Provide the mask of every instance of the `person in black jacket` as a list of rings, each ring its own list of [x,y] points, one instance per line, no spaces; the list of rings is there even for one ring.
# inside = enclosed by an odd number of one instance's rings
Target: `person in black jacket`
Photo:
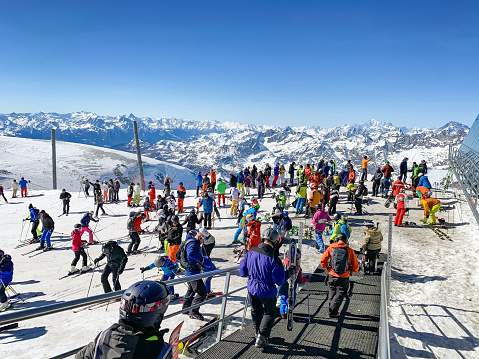
[[[378,195],[378,191],[380,186],[380,182],[383,176],[383,173],[381,172],[381,168],[378,167],[378,168],[374,174],[373,176],[372,183],[373,181],[372,188],[373,196],[377,197]]]
[[[121,286],[119,280],[119,275],[122,274],[128,260],[128,259],[124,251],[118,244],[116,241],[111,240],[102,246],[102,254],[93,261],[96,266],[103,258],[107,257],[107,262],[101,276],[101,282],[105,293],[111,292],[112,289],[108,281],[108,277],[111,272],[112,274],[112,279],[115,291],[121,290]]]
[[[76,354],[75,359],[111,358],[152,359],[160,359],[171,358],[171,346],[164,342],[163,336],[169,329],[160,330],[160,326],[170,301],[170,293],[167,287],[163,282],[155,281],[140,281],[130,286],[123,294],[120,306],[119,321],[97,335],[95,339]]]
[[[62,189],[62,193],[61,193],[59,198],[63,201],[63,214],[67,216],[68,216],[70,207],[69,205],[71,196],[71,194],[64,189]]]
[[[171,225],[168,230],[168,238],[167,240],[169,244],[168,249],[168,256],[171,261],[176,262],[176,254],[181,244],[183,229],[182,225],[179,222],[179,217],[175,214],[171,219]]]
[[[40,246],[35,250],[42,250],[47,251],[52,249],[53,247],[51,245],[50,239],[52,234],[54,230],[54,222],[53,220],[45,210],[41,210],[40,213],[40,217],[42,225],[42,234],[40,240]],[[45,248],[45,241],[47,246]]]
[[[230,179],[229,184],[231,188],[236,187],[237,185],[237,178],[231,171],[230,173]]]
[[[400,164],[400,175],[403,182],[406,182],[407,178],[407,174],[408,170],[407,165],[408,157],[404,158]]]
[[[253,165],[251,171],[251,182],[252,188],[256,188],[256,178],[258,174],[257,168],[256,165]]]
[[[196,225],[201,223],[202,222],[202,218],[198,218],[197,214],[195,209],[191,209],[190,213],[187,216],[181,224],[182,225],[184,226],[186,224],[185,230],[187,233],[192,230],[194,230],[196,229]]]

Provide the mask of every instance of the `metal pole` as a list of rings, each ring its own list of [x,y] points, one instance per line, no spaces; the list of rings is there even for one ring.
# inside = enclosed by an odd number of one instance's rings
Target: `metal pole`
[[[389,307],[390,299],[390,288],[391,278],[392,246],[392,240],[393,218],[393,214],[389,214],[389,218],[388,239],[388,246],[387,267],[387,276],[388,274],[387,281],[387,304]]]
[[[53,189],[57,189],[57,180],[56,161],[56,146],[55,133],[55,129],[52,129],[51,133],[52,147],[52,165],[53,185]]]
[[[230,272],[226,273],[226,274],[224,290],[223,294],[225,294],[225,295],[222,300],[222,303],[220,315],[220,321],[218,327],[218,331],[216,340],[217,342],[221,341],[223,327],[224,325],[223,318],[224,320],[225,315],[227,300],[227,296],[229,291],[229,287],[231,274]]]
[[[138,134],[137,121],[133,121],[134,129],[134,133],[136,145],[136,149],[138,161],[139,172],[140,176],[140,180],[141,190],[145,190],[144,178],[142,161],[141,156],[139,140]]]

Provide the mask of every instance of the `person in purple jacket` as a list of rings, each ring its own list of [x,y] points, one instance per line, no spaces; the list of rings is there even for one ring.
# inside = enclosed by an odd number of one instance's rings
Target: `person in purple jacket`
[[[280,239],[278,232],[268,227],[262,234],[262,243],[257,247],[252,248],[241,261],[239,270],[242,277],[248,277],[247,287],[249,300],[252,308],[251,313],[257,336],[255,346],[259,348],[264,348],[268,346],[268,341],[274,321],[276,309],[277,286],[283,284],[285,280],[285,273],[283,265],[279,257],[275,253],[274,247],[279,243]]]

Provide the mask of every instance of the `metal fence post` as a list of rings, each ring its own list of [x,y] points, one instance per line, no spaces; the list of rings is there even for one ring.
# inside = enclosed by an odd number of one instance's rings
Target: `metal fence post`
[[[388,246],[387,267],[387,304],[389,307],[390,301],[390,293],[391,273],[392,251],[392,240],[393,218],[393,214],[389,214],[389,218],[388,237]]]
[[[229,289],[230,279],[231,275],[230,272],[226,273],[225,285],[223,294],[225,295],[222,300],[222,303],[220,315],[218,327],[217,339],[216,340],[217,342],[221,341],[223,326],[224,328],[224,322],[223,322],[225,315],[226,308],[227,298],[229,291]]]

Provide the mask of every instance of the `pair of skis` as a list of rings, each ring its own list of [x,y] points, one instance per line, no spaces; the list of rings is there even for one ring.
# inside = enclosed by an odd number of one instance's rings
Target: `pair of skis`
[[[447,240],[452,241],[451,237],[443,231],[438,228],[435,227],[431,224],[429,224],[429,228],[431,228],[436,235],[441,239],[443,240]]]

